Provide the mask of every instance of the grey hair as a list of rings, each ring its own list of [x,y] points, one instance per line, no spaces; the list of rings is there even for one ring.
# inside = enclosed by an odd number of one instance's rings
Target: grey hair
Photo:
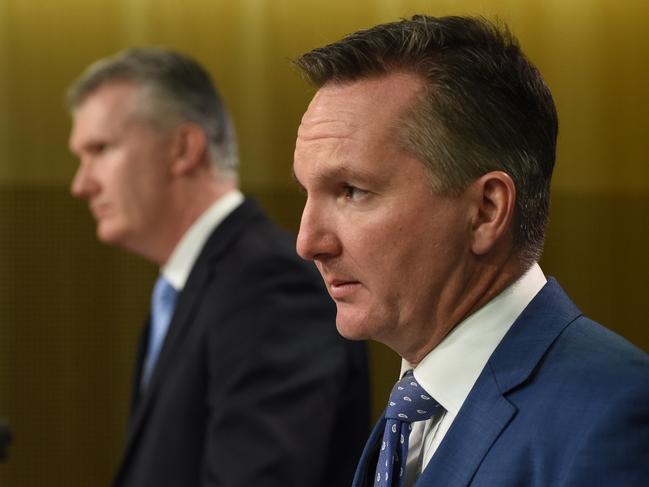
[[[105,84],[121,81],[132,82],[141,88],[139,99],[138,115],[146,117],[151,124],[159,127],[180,121],[188,121],[198,124],[206,134],[211,165],[223,176],[236,178],[238,166],[238,150],[234,125],[209,74],[197,61],[186,55],[166,49],[158,48],[133,48],[95,62],[87,68],[77,80],[70,86],[66,94],[68,108],[73,112],[94,92]]]

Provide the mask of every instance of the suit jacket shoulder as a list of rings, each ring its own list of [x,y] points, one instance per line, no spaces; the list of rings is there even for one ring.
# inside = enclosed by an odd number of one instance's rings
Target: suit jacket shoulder
[[[552,278],[516,321],[491,357],[440,446],[418,482],[417,486],[510,486],[649,485],[649,464],[646,460],[646,450],[649,445],[649,356],[624,339],[582,315]]]

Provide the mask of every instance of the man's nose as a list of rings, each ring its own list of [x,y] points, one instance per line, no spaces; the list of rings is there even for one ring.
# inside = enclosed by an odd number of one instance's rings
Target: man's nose
[[[334,220],[334,215],[325,211],[319,206],[307,200],[303,212],[297,239],[296,249],[298,254],[305,260],[322,260],[336,255],[340,253],[340,243],[336,234]]]
[[[97,192],[99,186],[92,173],[92,170],[89,163],[81,161],[73,178],[70,187],[70,191],[72,195],[78,198],[84,199],[88,198]]]

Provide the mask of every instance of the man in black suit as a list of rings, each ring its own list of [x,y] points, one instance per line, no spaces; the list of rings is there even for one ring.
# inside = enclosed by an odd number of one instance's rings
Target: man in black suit
[[[232,124],[206,71],[189,57],[162,49],[133,49],[91,65],[67,93],[73,119],[69,148],[81,161],[71,186],[73,196],[86,200],[96,221],[99,240],[126,249],[160,265],[161,305],[154,294],[154,312],[142,336],[137,359],[132,408],[125,450],[115,481],[118,486],[316,486],[349,485],[369,425],[366,350],[340,339],[333,326],[335,310],[313,267],[296,257],[293,239],[273,225],[256,204],[238,191],[236,142]]]

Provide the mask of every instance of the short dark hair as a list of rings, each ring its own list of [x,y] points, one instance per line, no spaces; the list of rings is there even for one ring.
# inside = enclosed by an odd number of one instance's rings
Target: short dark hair
[[[549,212],[550,182],[555,160],[558,120],[552,96],[539,72],[523,53],[516,39],[505,25],[491,22],[481,17],[434,17],[417,15],[410,19],[380,25],[353,33],[334,43],[308,52],[296,60],[296,64],[314,85],[349,82],[399,71],[413,73],[423,78],[424,86],[397,127],[399,143],[425,163],[429,169],[434,190],[447,194],[459,194],[468,184],[484,174],[498,169],[512,176],[517,192],[513,238],[525,265],[529,266],[540,257]]]
[[[93,63],[82,74],[69,88],[66,95],[68,106],[72,112],[81,105],[87,97],[105,84],[122,81],[136,83],[148,97],[146,107],[153,110],[151,123],[165,123],[171,118],[194,122],[203,129],[208,139],[212,164],[223,172],[236,174],[238,158],[235,130],[229,115],[209,74],[197,61],[186,55],[166,49],[149,47],[129,49]]]

